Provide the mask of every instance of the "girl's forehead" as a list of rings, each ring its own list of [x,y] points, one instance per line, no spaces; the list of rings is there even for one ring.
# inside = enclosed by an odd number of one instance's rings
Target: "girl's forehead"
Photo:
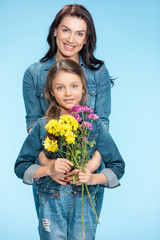
[[[55,84],[61,82],[65,83],[66,84],[70,82],[74,82],[74,81],[78,82],[82,82],[82,80],[80,76],[78,74],[70,72],[63,71],[59,71],[61,72],[57,73],[55,77],[54,76],[54,80],[53,83]]]

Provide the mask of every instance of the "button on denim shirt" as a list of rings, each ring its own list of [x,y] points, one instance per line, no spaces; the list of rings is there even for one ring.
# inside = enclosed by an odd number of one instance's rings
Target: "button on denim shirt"
[[[51,67],[55,62],[55,56],[43,63],[39,62],[35,63],[28,68],[25,72],[23,80],[23,93],[26,111],[26,115],[27,131],[32,128],[36,121],[40,118],[44,116],[49,106],[45,99],[44,90],[46,79],[48,72]],[[109,124],[109,117],[111,110],[111,86],[110,79],[108,71],[104,64],[97,70],[92,70],[86,66],[80,56],[79,61],[81,66],[84,71],[86,78],[87,87],[88,93],[88,99],[86,103],[89,107],[91,107],[94,111],[105,124],[108,130]]]
[[[57,183],[48,176],[36,180],[32,179],[34,174],[40,166],[40,165],[36,163],[36,159],[41,151],[44,150],[48,158],[54,159],[58,158],[56,153],[50,153],[43,149],[43,142],[45,138],[47,133],[45,127],[46,121],[45,117],[38,120],[34,126],[32,130],[27,137],[23,145],[15,164],[15,172],[18,178],[22,178],[24,183],[29,184],[35,184],[37,188],[39,188],[44,191],[52,191],[53,187],[60,188],[61,185]],[[101,120],[98,119],[93,122],[93,130],[90,131],[89,141],[95,140],[96,144],[92,148],[88,147],[89,155],[89,159],[91,159],[93,154],[97,148],[100,153],[106,168],[102,169],[101,164],[96,172],[98,173],[100,172],[105,175],[108,181],[102,185],[109,188],[113,188],[119,186],[119,179],[123,176],[124,172],[125,164],[111,136]],[[99,185],[95,185],[93,186],[89,186],[90,190],[99,187]],[[74,188],[82,188],[79,186],[70,185]]]

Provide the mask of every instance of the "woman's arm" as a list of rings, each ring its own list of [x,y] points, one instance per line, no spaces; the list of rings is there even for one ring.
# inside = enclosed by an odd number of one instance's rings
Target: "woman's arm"
[[[101,157],[100,153],[96,150],[93,155],[91,160],[86,164],[86,168],[88,168],[92,173],[96,171],[100,165],[101,161]]]
[[[23,79],[23,95],[25,106],[26,111],[26,115],[27,131],[34,126],[35,122],[41,117],[42,117],[42,110],[40,105],[39,98],[36,93],[36,87],[34,82],[34,78],[36,78],[34,75],[34,69],[36,68],[36,64],[33,64],[25,71]]]
[[[99,120],[97,121],[98,129],[98,138],[96,146],[97,149],[100,153],[106,168],[102,169],[100,173],[105,175],[106,179],[108,180],[106,184],[104,186],[111,188],[121,185],[120,184],[118,180],[123,176],[125,169],[125,165],[124,161],[121,156],[115,143],[112,138],[110,134],[106,129],[106,128],[103,123]]]
[[[51,159],[47,158],[47,157],[44,152],[45,151],[41,151],[38,157],[39,162],[41,166],[45,166],[49,164],[51,161]],[[29,130],[29,134],[31,132],[32,128],[30,128]]]
[[[26,177],[27,178],[31,179],[35,171],[40,167],[39,165],[35,163],[38,155],[43,149],[42,140],[41,142],[40,135],[40,130],[39,121],[37,121],[37,122],[30,133],[27,137],[23,144],[23,145],[17,159],[15,163],[15,173],[17,176],[18,177],[24,180],[24,175],[26,171],[27,169],[28,171]]]
[[[97,98],[96,96],[95,110],[94,110],[101,120],[105,125],[108,131],[109,127],[109,116],[111,112],[111,86],[110,77],[107,69],[104,64],[102,66],[99,70],[95,71],[95,77],[98,89]]]

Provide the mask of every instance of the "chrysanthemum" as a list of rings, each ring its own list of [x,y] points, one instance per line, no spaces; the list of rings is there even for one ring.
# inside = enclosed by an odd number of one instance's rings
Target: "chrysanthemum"
[[[54,141],[49,139],[49,137],[46,137],[43,144],[45,149],[48,151],[53,152],[54,153],[58,151],[58,141]]]

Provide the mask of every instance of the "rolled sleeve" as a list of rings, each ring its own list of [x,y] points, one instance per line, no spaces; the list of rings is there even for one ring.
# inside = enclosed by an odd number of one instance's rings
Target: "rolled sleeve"
[[[29,129],[33,128],[34,124],[35,126],[36,121],[29,121],[27,124],[27,131],[29,134]]]
[[[41,165],[35,164],[32,165],[24,172],[23,183],[31,185],[34,184],[34,180],[33,176],[37,170],[40,166]]]
[[[118,179],[116,175],[111,169],[107,168],[104,169],[100,172],[105,175],[107,179],[107,183],[101,184],[103,186],[109,188],[114,188],[120,186],[119,180]]]

